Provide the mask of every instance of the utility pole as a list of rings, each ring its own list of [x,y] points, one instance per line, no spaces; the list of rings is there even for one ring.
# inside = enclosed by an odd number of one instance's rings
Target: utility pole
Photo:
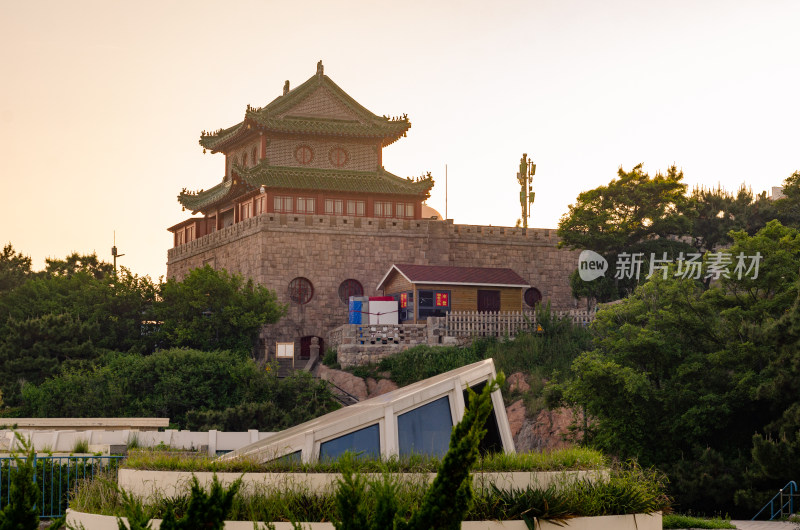
[[[517,180],[521,187],[520,192],[520,201],[522,213],[522,220],[523,228],[527,228],[530,215],[531,206],[534,202],[535,194],[532,190],[532,179],[535,174],[536,164],[532,162],[524,152],[520,161],[519,170],[517,174]]]
[[[113,259],[114,273],[116,277],[117,269],[117,258],[120,257],[124,256],[126,254],[118,254],[118,250],[115,243],[115,232],[114,230],[113,245],[111,251],[111,252]]]

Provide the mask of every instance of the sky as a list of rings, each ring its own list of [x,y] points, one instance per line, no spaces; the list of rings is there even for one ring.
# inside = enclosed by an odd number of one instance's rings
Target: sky
[[[200,132],[234,125],[243,119],[247,104],[262,106],[281,94],[285,79],[294,87],[311,77],[322,59],[327,76],[376,115],[408,115],[412,125],[408,135],[382,151],[385,169],[402,177],[432,173],[436,184],[427,203],[458,223],[513,226],[520,215],[516,173],[523,151],[537,164],[530,227],[553,228],[580,192],[609,183],[620,167],[629,170],[640,162],[651,176],[674,164],[683,170],[687,185],[737,189],[744,183],[757,193],[779,184],[800,166],[800,1],[590,0],[464,1],[225,1],[0,0],[0,245],[10,243],[42,270],[46,257],[61,258],[72,252],[93,253],[108,261],[115,234],[121,265],[154,279],[164,275],[171,234],[165,229],[189,217],[176,200],[181,188],[207,189],[223,179],[223,154],[204,154],[198,143]]]

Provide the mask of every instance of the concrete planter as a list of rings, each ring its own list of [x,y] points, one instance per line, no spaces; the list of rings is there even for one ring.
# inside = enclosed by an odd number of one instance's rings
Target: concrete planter
[[[121,489],[145,499],[155,494],[165,497],[172,497],[187,492],[194,474],[202,486],[211,484],[214,472],[153,471],[126,469],[119,469],[118,484]],[[333,490],[340,475],[336,473],[216,473],[217,478],[224,485],[228,485],[243,476],[243,490],[256,490],[266,488],[297,488],[319,491]],[[476,489],[488,488],[491,483],[501,489],[523,489],[529,486],[547,487],[551,484],[587,479],[593,480],[607,475],[607,471],[594,470],[589,471],[539,472],[490,472],[473,474],[473,482]],[[404,480],[431,483],[436,473],[414,474],[400,474]]]
[[[570,530],[662,530],[662,517],[660,513],[653,514],[637,514],[614,516],[586,517],[578,517],[568,520],[563,526],[546,521],[537,521],[537,528],[541,530],[554,530],[566,528]],[[68,509],[67,516],[67,523],[74,526],[81,524],[88,530],[118,530],[117,522],[115,517],[84,513]],[[527,530],[526,524],[522,521],[464,521],[462,525],[462,530]],[[230,521],[225,524],[225,530],[253,530],[253,522]],[[302,528],[310,530],[335,530],[332,523],[302,523]],[[274,523],[276,530],[292,530],[290,523]],[[152,526],[154,530],[160,528],[161,520],[153,520]]]

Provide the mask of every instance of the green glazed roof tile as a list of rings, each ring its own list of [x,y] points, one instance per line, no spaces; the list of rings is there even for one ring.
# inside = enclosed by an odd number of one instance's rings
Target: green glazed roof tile
[[[204,207],[223,199],[230,192],[232,185],[231,180],[221,183],[207,190],[202,190],[198,192],[190,192],[185,189],[178,195],[178,200],[180,204],[186,208],[195,212],[200,210]]]
[[[348,192],[393,194],[410,195],[426,195],[433,185],[433,181],[429,179],[414,181],[396,176],[382,169],[373,172],[365,171],[331,170],[310,168],[271,166],[260,164],[250,169],[243,177],[251,184],[256,187],[263,185],[268,188],[285,188]]]
[[[201,211],[219,203],[231,201],[243,194],[263,186],[268,189],[281,189],[314,190],[334,192],[363,193],[413,196],[427,198],[434,183],[431,178],[423,178],[415,180],[401,178],[382,169],[375,171],[334,170],[298,167],[270,166],[265,160],[248,170],[235,165],[234,170],[240,177],[241,185],[233,186],[230,180],[207,190],[195,193],[184,191],[178,196],[179,202],[186,208],[194,212]]]
[[[370,137],[383,139],[382,145],[386,146],[400,138],[410,127],[410,122],[406,116],[392,119],[374,114],[357,102],[326,76],[315,75],[299,86],[261,108],[247,108],[244,121],[234,126],[211,133],[204,132],[200,139],[200,145],[213,151],[221,150],[231,143],[248,134],[248,125],[278,132],[318,134],[359,137]],[[279,117],[301,102],[320,86],[324,86],[337,100],[354,113],[358,119],[353,121],[291,116]]]

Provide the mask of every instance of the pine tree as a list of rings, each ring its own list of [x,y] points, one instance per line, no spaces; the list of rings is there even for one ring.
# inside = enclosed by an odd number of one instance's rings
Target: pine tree
[[[37,530],[39,525],[39,518],[35,508],[38,498],[38,491],[34,483],[35,472],[34,461],[35,453],[31,443],[18,433],[14,433],[26,456],[21,458],[17,453],[13,454],[16,469],[12,474],[9,496],[9,502],[0,513],[0,530]]]

